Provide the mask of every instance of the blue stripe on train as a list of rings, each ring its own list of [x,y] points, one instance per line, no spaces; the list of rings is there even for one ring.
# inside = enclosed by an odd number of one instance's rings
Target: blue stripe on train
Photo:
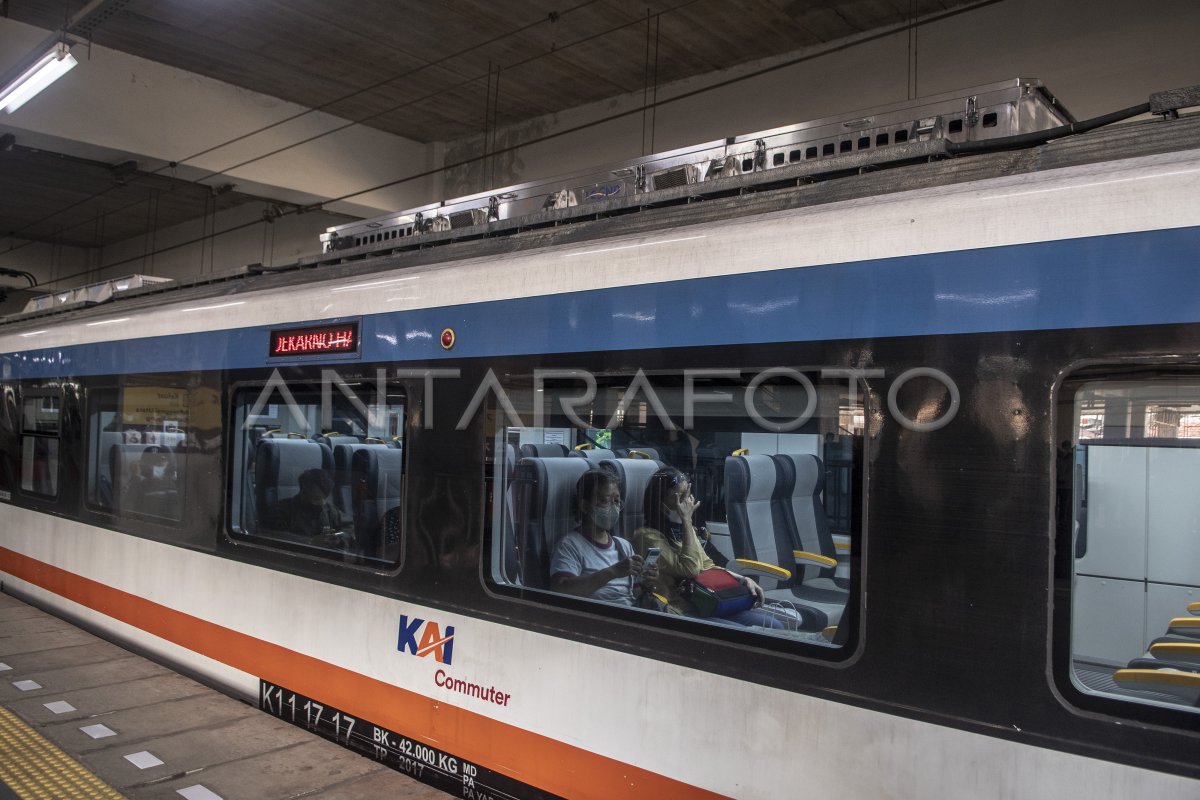
[[[363,318],[363,361],[389,361],[705,345],[1097,327],[1200,321],[1200,227],[1191,227],[726,276],[372,315]],[[249,328],[37,350],[3,357],[3,375],[18,378],[255,367],[266,364],[270,325]],[[458,342],[448,354],[438,339],[444,327],[454,327]],[[288,363],[336,363],[340,358],[290,359]]]

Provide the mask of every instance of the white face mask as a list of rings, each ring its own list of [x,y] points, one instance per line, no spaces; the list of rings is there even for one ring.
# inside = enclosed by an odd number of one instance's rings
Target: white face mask
[[[619,518],[620,510],[619,506],[612,505],[605,507],[593,507],[591,511],[591,519],[594,525],[598,528],[605,531],[611,531],[616,525]]]
[[[682,524],[683,519],[679,513],[674,509],[666,508],[666,514],[668,521],[677,524]]]

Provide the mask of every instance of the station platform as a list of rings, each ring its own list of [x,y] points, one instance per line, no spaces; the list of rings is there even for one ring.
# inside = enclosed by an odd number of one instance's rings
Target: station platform
[[[0,800],[47,798],[185,798],[189,800],[293,798],[390,798],[436,800],[450,796],[106,641],[8,595],[0,594]]]

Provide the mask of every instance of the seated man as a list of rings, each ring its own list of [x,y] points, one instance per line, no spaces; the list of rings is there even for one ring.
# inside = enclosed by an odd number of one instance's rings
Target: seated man
[[[297,536],[315,540],[319,537],[326,537],[331,546],[346,546],[352,535],[352,522],[344,517],[329,500],[333,487],[333,480],[324,469],[314,468],[301,473],[298,479],[299,490],[296,495],[282,500],[269,509],[264,519],[264,526],[271,530],[288,532]]]
[[[577,485],[576,497],[579,526],[565,534],[558,542],[551,560],[551,588],[556,591],[630,606],[641,604],[644,594],[654,591],[658,572],[653,567],[643,570],[643,558],[635,553],[629,541],[611,533],[618,523],[621,505],[619,489],[616,477],[606,470],[591,470],[582,475]]]
[[[164,445],[149,445],[142,453],[139,461],[134,466],[134,472],[124,484],[120,505],[120,509],[161,516],[178,518],[181,510],[179,502],[179,485],[171,453]]]

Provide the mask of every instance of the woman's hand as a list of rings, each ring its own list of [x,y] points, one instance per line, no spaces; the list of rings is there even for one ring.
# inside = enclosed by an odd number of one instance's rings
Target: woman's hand
[[[698,504],[693,495],[690,492],[686,495],[678,498],[678,507],[677,511],[682,519],[682,520],[691,522]]]
[[[643,590],[651,592],[657,591],[658,585],[658,566],[657,563],[643,569],[640,580]]]
[[[741,576],[745,578],[746,588],[754,593],[755,599],[755,606],[762,606],[763,601],[767,599],[767,596],[763,594],[762,587],[755,582],[754,579],[747,576]]]
[[[755,606],[762,606],[765,600],[765,595],[761,586],[748,576],[739,576],[744,586],[750,590],[754,595],[756,599]]]

